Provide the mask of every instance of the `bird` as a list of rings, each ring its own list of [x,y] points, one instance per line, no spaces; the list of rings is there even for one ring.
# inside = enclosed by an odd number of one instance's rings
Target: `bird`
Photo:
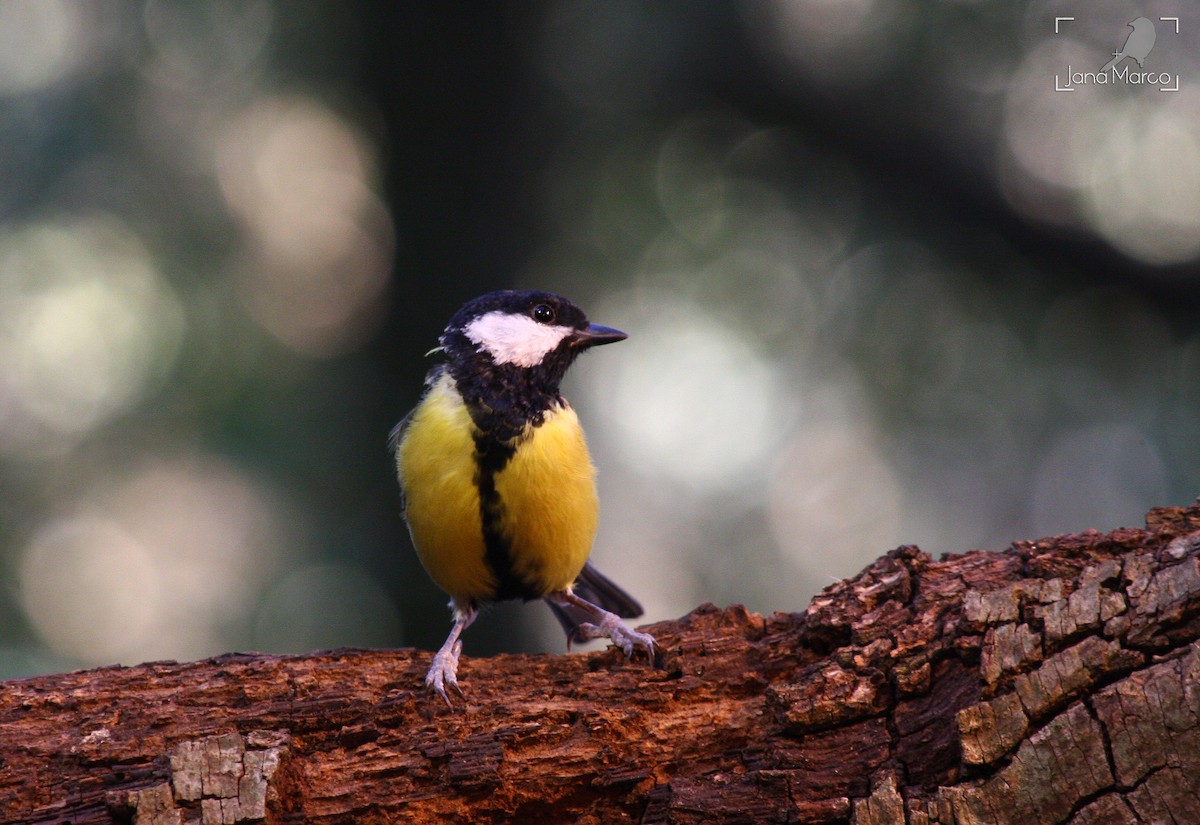
[[[1100,70],[1101,74],[1107,72],[1126,58],[1132,58],[1136,60],[1139,66],[1144,68],[1145,59],[1153,48],[1156,40],[1156,30],[1152,21],[1144,17],[1139,17],[1127,24],[1133,31],[1129,34],[1123,47],[1119,52],[1114,53],[1113,58]]]
[[[465,698],[456,678],[463,634],[487,604],[505,600],[545,600],[562,626],[569,643],[607,637],[631,659],[639,647],[654,661],[655,639],[621,621],[642,616],[641,604],[589,562],[599,511],[594,468],[577,414],[560,391],[560,382],[579,353],[628,338],[623,331],[590,322],[580,308],[559,294],[531,290],[501,290],[467,301],[450,319],[431,353],[444,358],[428,372],[423,393],[415,408],[393,429],[390,440],[401,491],[402,510],[418,557],[433,582],[449,595],[453,621],[447,640],[434,655],[424,683],[452,707],[447,688]]]

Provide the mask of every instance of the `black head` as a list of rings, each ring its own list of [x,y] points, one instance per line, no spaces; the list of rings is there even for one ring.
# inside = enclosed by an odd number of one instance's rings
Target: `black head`
[[[507,371],[534,370],[556,386],[569,365],[580,352],[589,347],[621,340],[627,336],[620,331],[590,323],[581,309],[561,296],[539,291],[499,291],[487,294],[466,303],[451,319],[441,338],[441,344],[450,359],[452,367],[474,365],[484,362],[495,368]]]
[[[486,294],[464,304],[451,319],[440,339],[441,347],[448,359],[448,366],[460,391],[469,404],[499,410],[517,410],[528,418],[560,401],[559,385],[568,368],[580,352],[590,347],[622,340],[628,336],[621,331],[590,323],[581,308],[561,296],[539,291],[499,291]]]

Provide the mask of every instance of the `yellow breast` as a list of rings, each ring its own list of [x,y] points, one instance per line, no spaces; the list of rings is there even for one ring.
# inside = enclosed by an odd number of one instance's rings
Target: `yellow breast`
[[[486,560],[475,451],[475,426],[450,377],[445,373],[430,388],[405,431],[397,451],[397,464],[406,499],[406,516],[419,557],[432,579],[461,605],[494,597],[498,580]],[[563,588],[575,580],[589,555],[598,520],[595,474],[577,416],[569,406],[548,411],[541,426],[527,428],[509,462],[493,478],[499,501],[499,531],[507,543],[513,573],[538,596]]]
[[[566,405],[549,413],[541,426],[530,429],[511,460],[496,477],[496,488],[503,510],[502,526],[511,547],[514,570],[523,581],[538,583],[546,593],[566,587],[578,576],[590,553],[598,522],[598,501],[595,486],[595,475],[582,428],[573,409]]]

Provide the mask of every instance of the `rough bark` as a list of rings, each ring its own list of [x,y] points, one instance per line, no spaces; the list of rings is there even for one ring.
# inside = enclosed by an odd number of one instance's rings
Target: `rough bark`
[[[1200,507],[1152,510],[1145,528],[1062,536],[934,560],[910,546],[888,553],[857,576],[825,589],[804,612],[758,616],[740,608],[701,607],[680,620],[652,626],[662,648],[657,667],[625,662],[614,650],[580,656],[542,655],[463,660],[466,707],[451,711],[421,688],[427,652],[341,650],[305,656],[231,655],[193,663],[154,663],[16,680],[0,685],[0,821],[11,823],[165,823],[473,821],[693,823],[719,821],[825,823],[1019,823],[1200,822]]]

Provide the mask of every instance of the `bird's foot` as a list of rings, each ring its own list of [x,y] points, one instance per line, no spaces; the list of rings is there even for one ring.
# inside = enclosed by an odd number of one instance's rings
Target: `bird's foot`
[[[647,653],[652,663],[655,657],[655,641],[651,635],[634,630],[627,625],[615,614],[605,611],[599,624],[583,623],[578,626],[577,632],[587,639],[607,638],[622,650],[627,658],[632,658],[636,647],[642,647]]]
[[[451,644],[443,647],[435,654],[425,680],[426,686],[438,693],[452,709],[453,705],[447,693],[447,687],[452,689],[461,697],[465,698],[457,680],[457,668],[462,646],[461,641],[456,640]]]

